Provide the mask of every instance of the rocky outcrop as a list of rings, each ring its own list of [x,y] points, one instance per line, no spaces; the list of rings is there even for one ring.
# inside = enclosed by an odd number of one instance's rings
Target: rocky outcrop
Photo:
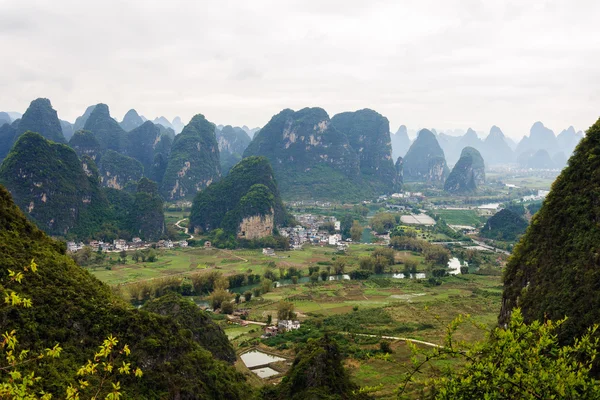
[[[142,125],[144,122],[135,109],[130,109],[125,115],[122,122],[119,124],[123,130],[128,132]]]
[[[181,133],[175,137],[168,160],[167,166],[161,186],[161,191],[166,200],[176,200],[184,198],[192,198],[198,192],[221,178],[221,172],[219,160],[220,155],[215,133],[215,125],[208,121],[202,114],[197,114],[185,127]]]
[[[110,116],[109,107],[105,104],[97,104],[91,113],[84,126],[84,130],[92,132],[100,145],[102,151],[109,150],[113,150],[119,152],[123,150],[125,146],[126,137],[126,133],[114,119]]]
[[[459,194],[472,192],[477,190],[478,186],[485,183],[485,167],[483,159],[478,151],[470,146],[463,149],[460,158],[453,168],[444,185],[444,190],[451,193],[455,193]]]
[[[237,232],[238,239],[245,239],[249,240],[258,239],[272,235],[274,227],[274,216],[272,212],[271,214],[249,216],[242,219]]]
[[[38,98],[32,102],[18,124],[17,135],[18,136],[25,132],[29,131],[38,133],[48,140],[51,140],[57,143],[66,143],[62,130],[61,124],[57,113],[52,107],[50,100],[43,98]]]
[[[265,156],[272,166],[283,195],[292,198],[311,198],[330,199],[351,198],[362,199],[365,189],[361,184],[358,156],[350,144],[347,137],[332,125],[327,113],[322,108],[307,108],[297,111],[287,109],[274,116],[256,135],[244,153],[244,157],[251,156]]]
[[[354,112],[346,112],[335,115],[331,120],[331,124],[348,138],[349,143],[358,156],[360,174],[364,182],[371,187],[376,194],[393,192],[399,189],[397,177],[392,156],[392,150],[388,119],[373,110],[364,109]]]
[[[435,184],[440,184],[444,182],[449,172],[445,159],[444,153],[433,133],[427,129],[423,129],[419,133],[417,138],[413,143],[407,153],[403,163],[404,177],[404,182],[427,182]]]
[[[272,169],[266,157],[251,156],[244,159],[233,167],[229,174],[220,181],[213,184],[198,194],[194,199],[190,216],[190,229],[197,229],[205,232],[220,228],[234,237],[250,239],[271,235],[275,226],[285,225],[289,217],[282,203]]]
[[[100,178],[102,185],[111,188],[120,190],[125,188],[127,184],[139,181],[143,175],[143,167],[140,162],[130,157],[125,156],[109,149],[103,156],[99,164]]]
[[[93,133],[84,130],[80,130],[75,133],[69,142],[69,146],[74,150],[80,158],[84,156],[88,156],[95,161],[100,161],[100,155],[101,151],[100,146]]]
[[[220,153],[220,163],[223,174],[227,174],[234,165],[241,160],[243,153],[250,143],[251,139],[245,131],[238,127],[234,127],[227,125],[216,131],[216,135]]]

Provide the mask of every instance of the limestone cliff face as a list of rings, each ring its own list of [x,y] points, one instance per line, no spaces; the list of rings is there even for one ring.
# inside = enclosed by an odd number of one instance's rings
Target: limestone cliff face
[[[283,195],[295,198],[307,197],[328,199],[344,197],[355,193],[362,188],[360,174],[358,156],[350,144],[347,137],[332,124],[327,113],[322,108],[307,108],[297,111],[287,109],[274,116],[255,136],[244,152],[244,157],[253,156],[265,156],[272,166]]]
[[[272,212],[271,214],[250,216],[243,218],[238,230],[237,237],[240,239],[248,239],[246,240],[258,239],[272,235],[274,227],[274,215]]]
[[[463,149],[460,158],[445,182],[444,189],[445,190],[451,193],[463,193],[475,191],[479,185],[485,183],[485,169],[483,159],[478,151],[470,146]]]
[[[449,172],[446,163],[444,153],[433,133],[426,129],[420,131],[418,136],[411,146],[404,159],[403,172],[404,170],[404,180],[407,182],[427,182],[437,184],[443,183]]]
[[[193,197],[198,192],[221,178],[220,154],[215,134],[215,126],[199,113],[186,125],[181,134],[177,135],[172,146],[162,184],[162,193],[166,200],[176,200],[187,197]]]

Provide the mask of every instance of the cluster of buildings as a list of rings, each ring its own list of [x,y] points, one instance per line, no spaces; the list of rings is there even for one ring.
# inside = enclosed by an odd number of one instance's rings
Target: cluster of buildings
[[[183,248],[188,246],[188,242],[185,240],[174,242],[170,240],[161,240],[157,242],[148,242],[142,241],[139,237],[135,237],[129,242],[123,239],[116,239],[111,242],[113,243],[95,240],[89,242],[87,246],[91,247],[93,251],[103,251],[107,252],[112,251],[133,250],[138,249],[148,248],[154,245],[158,248],[166,248],[181,247]],[[82,242],[77,242],[69,241],[67,244],[67,251],[71,252],[75,252],[83,248],[87,245]]]
[[[276,326],[266,326],[264,329],[264,333],[260,338],[267,338],[275,336],[280,333],[299,329],[301,325],[299,321],[289,320],[279,320]]]
[[[341,230],[341,222],[334,217],[324,216],[309,214],[301,214],[295,216],[296,220],[301,224],[294,227],[282,228],[279,230],[281,235],[289,238],[291,249],[300,249],[303,245],[307,243],[315,245],[328,245],[344,248],[348,245],[342,241]],[[326,224],[332,224],[336,233],[331,234],[328,230],[320,229]]]

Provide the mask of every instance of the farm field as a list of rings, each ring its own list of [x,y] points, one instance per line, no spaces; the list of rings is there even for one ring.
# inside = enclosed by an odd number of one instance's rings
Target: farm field
[[[470,343],[484,338],[484,332],[475,323],[491,328],[496,324],[501,302],[501,285],[500,276],[468,275],[443,278],[440,286],[431,286],[425,280],[369,279],[362,281],[343,281],[293,285],[281,287],[248,302],[240,303],[241,308],[251,309],[247,319],[265,321],[270,314],[275,322],[279,300],[284,300],[293,302],[299,319],[305,327],[288,339],[284,336],[262,341],[258,339],[263,332],[254,327],[224,326],[228,336],[236,338],[233,342],[240,352],[247,346],[256,346],[277,352],[289,357],[294,344],[315,334],[315,329],[319,331],[345,335],[352,351],[346,359],[345,364],[357,385],[374,387],[384,382],[383,389],[372,394],[375,399],[396,399],[396,391],[410,365],[410,351],[404,340],[391,340],[392,353],[389,358],[361,357],[360,352],[378,349],[379,338],[360,337],[360,334],[388,336],[421,340],[443,345],[447,325],[460,314],[471,316],[471,321],[464,324],[456,333],[455,339]],[[453,360],[437,363],[437,367],[458,362]]]
[[[89,268],[90,272],[104,282],[111,285],[128,283],[176,275],[182,275],[201,272],[205,270],[217,270],[226,275],[247,272],[251,270],[253,274],[263,274],[270,262],[276,263],[277,267],[289,268],[294,267],[300,270],[305,270],[311,265],[326,265],[339,257],[344,257],[348,262],[348,271],[358,268],[358,258],[369,255],[377,245],[352,244],[344,255],[337,254],[334,247],[306,245],[303,250],[276,252],[275,256],[264,256],[261,249],[249,250],[228,250],[196,248],[178,248],[158,251],[158,259],[154,262],[134,262],[128,257],[126,264],[102,265]],[[418,263],[423,264],[424,260],[422,256],[407,252],[397,252],[398,260],[412,259]],[[117,254],[111,254],[112,259],[117,260]],[[421,270],[425,265],[419,265]]]
[[[441,217],[445,220],[448,225],[456,225],[471,226],[475,227],[481,224],[481,219],[476,210],[463,210],[441,209],[437,209],[433,211],[433,212]]]

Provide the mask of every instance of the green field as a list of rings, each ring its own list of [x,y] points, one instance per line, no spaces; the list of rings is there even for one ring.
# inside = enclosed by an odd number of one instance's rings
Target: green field
[[[441,217],[445,220],[448,225],[456,225],[471,226],[475,227],[481,224],[480,218],[478,214],[475,210],[459,210],[439,209],[432,211]]]

